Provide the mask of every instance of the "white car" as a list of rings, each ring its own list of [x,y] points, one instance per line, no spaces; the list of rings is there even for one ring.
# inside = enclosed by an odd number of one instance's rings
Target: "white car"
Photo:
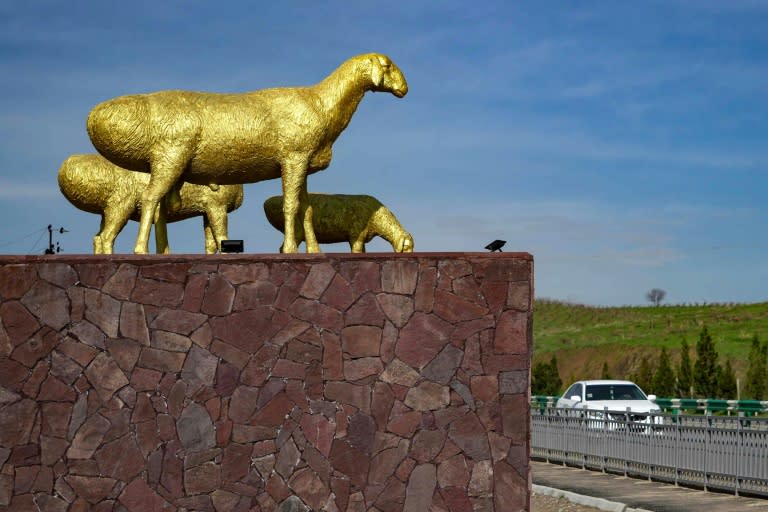
[[[586,380],[576,382],[570,386],[560,399],[556,403],[556,408],[583,411],[585,416],[591,420],[587,425],[591,428],[604,428],[608,430],[619,430],[642,431],[648,432],[653,424],[661,424],[662,418],[653,416],[661,413],[661,408],[653,402],[657,399],[655,395],[646,395],[634,382],[623,380]]]

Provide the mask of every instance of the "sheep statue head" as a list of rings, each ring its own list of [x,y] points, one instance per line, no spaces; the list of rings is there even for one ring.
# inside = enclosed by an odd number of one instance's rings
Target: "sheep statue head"
[[[390,92],[398,98],[404,97],[408,91],[408,86],[404,76],[400,69],[386,56],[379,54],[367,54],[370,66],[370,73],[372,86],[371,90],[378,92]]]

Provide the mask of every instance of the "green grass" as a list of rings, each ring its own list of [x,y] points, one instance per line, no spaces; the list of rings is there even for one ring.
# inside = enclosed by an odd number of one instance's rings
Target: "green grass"
[[[604,361],[615,378],[626,378],[634,370],[642,357],[657,355],[663,345],[670,352],[673,362],[677,362],[682,339],[686,339],[690,347],[691,358],[695,361],[695,349],[702,327],[706,325],[714,341],[722,364],[729,358],[739,378],[744,376],[752,338],[756,334],[761,341],[768,341],[768,302],[749,304],[672,305],[632,307],[595,307],[541,299],[536,301],[534,311],[534,362],[549,360],[553,354],[557,356],[563,380],[578,378],[598,378]]]

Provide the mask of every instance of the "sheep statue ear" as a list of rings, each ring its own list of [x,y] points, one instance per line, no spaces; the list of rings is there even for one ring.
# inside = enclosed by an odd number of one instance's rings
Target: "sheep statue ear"
[[[371,66],[371,79],[374,87],[378,87],[381,85],[383,78],[383,67],[380,62],[378,58],[373,57],[369,59]]]

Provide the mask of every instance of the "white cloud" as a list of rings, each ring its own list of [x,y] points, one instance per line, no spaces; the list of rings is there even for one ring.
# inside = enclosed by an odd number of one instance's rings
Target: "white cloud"
[[[43,198],[59,197],[61,194],[58,188],[54,185],[31,184],[11,183],[0,180],[0,198],[8,200],[18,199]]]

